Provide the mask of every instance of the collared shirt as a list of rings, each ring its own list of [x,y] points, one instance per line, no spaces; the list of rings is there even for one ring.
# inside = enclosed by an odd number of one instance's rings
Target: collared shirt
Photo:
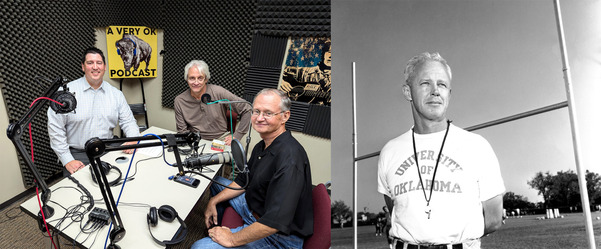
[[[249,171],[249,183],[246,189],[245,195],[249,208],[260,217],[257,222],[276,229],[281,233],[288,235],[293,234],[300,237],[305,238],[313,233],[312,184],[309,160],[305,151],[301,144],[291,135],[289,130],[277,137],[266,149],[264,141],[260,141],[254,148],[248,163]],[[234,182],[243,187],[247,179],[246,175],[240,173]]]
[[[122,92],[104,81],[98,89],[93,89],[88,83],[84,77],[82,77],[67,84],[69,91],[74,93],[77,103],[75,111],[65,114],[58,114],[49,108],[47,112],[48,120],[48,131],[50,138],[51,147],[57,155],[64,166],[66,164],[74,159],[69,150],[69,146],[76,149],[84,149],[86,143],[90,138],[97,137],[101,139],[108,139],[113,137],[113,130],[119,124],[127,137],[140,136],[139,128],[128,104]]]
[[[210,140],[220,138],[227,131],[226,108],[229,108],[228,105],[216,104],[208,105],[193,97],[189,89],[176,97],[174,101],[174,109],[178,133],[191,132],[199,132],[202,139]],[[250,125],[251,113],[251,109],[250,105],[242,103],[231,104],[234,111],[240,115],[240,121],[238,126],[234,133],[234,138],[241,139],[247,132]],[[233,101],[242,101],[245,100],[233,94],[224,88],[218,85],[206,84],[206,94],[211,95],[211,101],[226,99]]]

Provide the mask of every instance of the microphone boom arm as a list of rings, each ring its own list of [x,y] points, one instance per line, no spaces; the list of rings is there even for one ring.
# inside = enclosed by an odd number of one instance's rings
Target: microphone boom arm
[[[141,143],[130,145],[108,146],[105,144],[134,141],[153,140],[157,140],[157,137],[151,136],[130,137],[114,139],[106,139],[92,138],[87,141],[85,145],[86,154],[89,158],[94,175],[97,181],[109,213],[114,225],[114,229],[109,233],[110,245],[106,248],[120,248],[114,244],[118,242],[124,237],[126,232],[110,188],[110,185],[102,169],[100,157],[106,152],[129,149],[133,149],[157,146],[163,146],[162,139],[168,139],[168,146],[173,146],[178,168],[179,174],[183,176],[184,172],[180,156],[177,148],[177,144],[190,144],[201,137],[193,133],[181,133],[179,134],[167,134],[158,136],[161,141],[152,143]]]
[[[253,106],[252,105],[249,101],[243,100],[235,100],[231,101],[226,99],[223,99],[215,101],[208,103],[207,104],[207,105],[214,104],[230,104],[230,108],[231,108],[231,104],[236,103],[241,103],[248,104],[251,108],[251,116],[252,114],[252,110]],[[250,133],[252,128],[252,117],[249,121],[249,125],[247,134],[245,151],[248,152],[251,139],[250,137]]]
[[[32,160],[22,142],[21,137],[24,127],[31,123],[32,119],[37,115],[44,105],[44,102],[38,101],[33,104],[23,116],[16,122],[9,124],[7,131],[7,136],[11,141],[27,167],[34,177],[36,185],[40,188],[42,193],[40,198],[42,203],[42,209],[38,215],[38,218],[41,218],[42,211],[46,218],[51,218],[54,212],[53,208],[47,205],[47,203],[50,199],[51,195],[51,191]],[[42,97],[50,98],[57,92],[60,87],[66,89],[66,80],[59,76],[46,91]]]

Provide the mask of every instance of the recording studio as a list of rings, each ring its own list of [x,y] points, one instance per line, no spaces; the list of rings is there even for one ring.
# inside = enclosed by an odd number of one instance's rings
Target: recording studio
[[[312,186],[331,182],[330,157],[331,51],[330,28],[330,1],[277,1],[255,0],[233,1],[115,1],[54,1],[46,0],[30,2],[1,0],[2,8],[0,47],[0,82],[2,89],[0,125],[8,131],[0,139],[2,166],[0,200],[0,248],[189,248],[196,241],[208,235],[204,222],[204,210],[210,196],[209,188],[215,175],[233,179],[239,174],[249,173],[245,165],[253,148],[262,139],[249,123],[245,123],[232,106],[252,106],[254,96],[263,88],[278,88],[292,99],[291,115],[286,127],[305,149],[309,158]],[[84,108],[75,89],[66,85],[87,74],[81,53],[92,46],[98,48],[106,58],[103,80],[122,93],[140,131],[134,135],[117,125],[112,138],[89,138],[81,152],[90,162],[70,174],[51,146],[49,118],[51,112],[58,117],[75,113]],[[174,102],[177,96],[191,89],[183,69],[192,60],[203,60],[211,67],[209,83],[224,88],[241,100],[203,96],[202,105],[224,110],[228,129],[221,137],[209,138],[197,132],[182,132],[177,125]],[[225,138],[250,125],[242,137],[230,140]],[[112,100],[99,104],[110,106]],[[200,120],[209,124],[214,121]]]

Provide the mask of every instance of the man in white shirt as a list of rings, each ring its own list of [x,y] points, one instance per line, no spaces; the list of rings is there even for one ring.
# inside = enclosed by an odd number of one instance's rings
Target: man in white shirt
[[[502,218],[502,199],[505,189],[497,158],[489,143],[481,136],[464,130],[452,124],[446,116],[446,112],[451,95],[451,69],[443,58],[437,53],[422,53],[409,61],[405,70],[405,82],[402,86],[402,92],[406,100],[410,102],[414,121],[412,129],[388,142],[381,151],[378,166],[378,191],[384,195],[386,203],[391,213],[391,225],[390,236],[394,239],[391,247],[407,249],[416,248],[426,249],[443,248],[480,248],[480,237],[493,232],[501,226]]]
[[[103,52],[97,48],[87,48],[83,55],[81,65],[85,76],[68,83],[69,90],[74,93],[77,103],[75,111],[65,114],[59,114],[49,108],[47,112],[48,120],[48,131],[52,148],[65,168],[65,174],[71,174],[90,163],[84,150],[85,144],[90,138],[97,137],[101,139],[108,139],[113,138],[113,130],[118,124],[127,137],[140,136],[138,125],[122,92],[103,80],[106,64]],[[125,153],[132,153],[134,150],[126,150]],[[125,144],[134,144],[137,142],[129,142]]]

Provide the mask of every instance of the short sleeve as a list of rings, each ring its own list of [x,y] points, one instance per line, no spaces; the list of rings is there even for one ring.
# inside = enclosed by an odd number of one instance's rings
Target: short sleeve
[[[387,168],[388,168],[386,164],[387,161],[386,156],[387,156],[386,145],[382,150],[379,157],[378,164],[377,176],[378,178],[378,184],[377,191],[382,194],[391,197],[391,193],[388,187],[389,186],[387,176]]]
[[[479,179],[478,181],[480,193],[480,200],[485,201],[496,196],[505,192],[505,188],[500,169],[499,161],[490,144],[484,138],[480,137],[482,145],[475,148],[480,148],[481,152],[478,154],[482,156],[481,157],[480,162],[482,162],[479,172]]]

